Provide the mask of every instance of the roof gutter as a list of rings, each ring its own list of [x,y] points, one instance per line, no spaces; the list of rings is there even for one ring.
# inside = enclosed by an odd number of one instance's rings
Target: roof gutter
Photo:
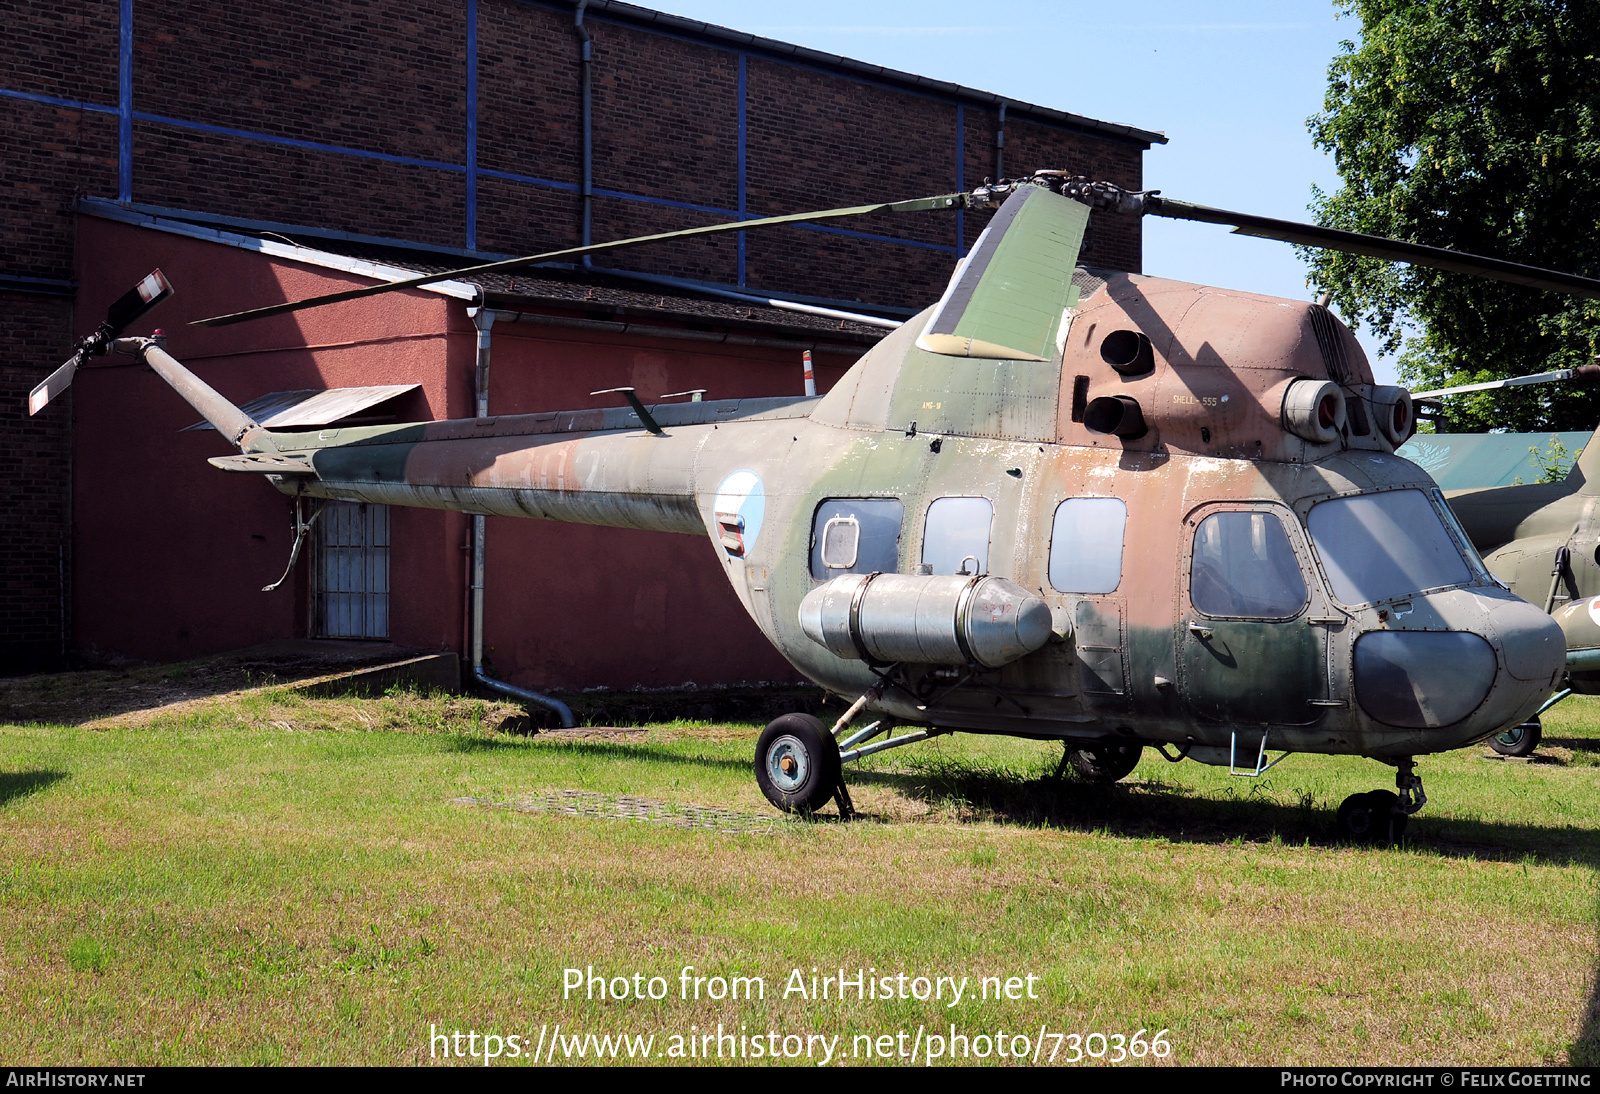
[[[598,271],[614,276],[643,281],[787,311],[852,322],[887,330],[899,329],[904,320],[896,320],[777,298],[772,298],[715,287],[668,276],[613,269],[604,269]]]
[[[792,350],[808,350],[858,357],[871,347],[800,339],[753,336],[724,331],[709,331],[624,321],[615,321],[515,311],[501,309],[492,313],[499,321],[549,326],[611,334],[624,334],[647,337],[702,342],[717,344]]]
[[[77,210],[85,214],[168,233],[253,251],[267,255],[389,282],[405,280],[416,276],[416,271],[300,246],[296,244],[234,233],[185,221],[172,220],[120,206],[112,201],[88,197],[78,199]],[[476,286],[461,281],[445,280],[419,286],[421,290],[468,301],[475,301],[480,294]]]

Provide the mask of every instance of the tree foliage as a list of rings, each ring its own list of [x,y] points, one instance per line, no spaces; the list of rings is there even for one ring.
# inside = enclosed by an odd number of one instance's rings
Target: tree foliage
[[[1312,205],[1318,223],[1600,277],[1600,3],[1595,0],[1338,0],[1345,13],[1360,22],[1360,43],[1346,41],[1331,64],[1324,110],[1309,121],[1315,142],[1333,155],[1342,183],[1335,193],[1315,192]],[[1305,252],[1315,281],[1347,319],[1374,327],[1390,353],[1399,350],[1401,378],[1416,390],[1581,365],[1600,350],[1600,303],[1456,274],[1315,250]],[[1468,428],[1593,429],[1600,420],[1600,392],[1564,385],[1546,385],[1449,400],[1450,418]]]

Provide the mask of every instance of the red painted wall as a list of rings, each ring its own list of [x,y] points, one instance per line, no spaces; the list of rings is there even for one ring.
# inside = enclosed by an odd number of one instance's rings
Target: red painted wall
[[[232,450],[216,432],[179,433],[199,417],[152,372],[126,358],[107,357],[80,372],[74,386],[74,599],[77,640],[86,653],[156,659],[189,657],[307,633],[308,567],[303,560],[294,579],[272,594],[260,591],[282,573],[291,546],[290,501],[262,480],[219,472],[204,461]],[[144,322],[168,331],[168,350],[236,404],[275,390],[406,382],[423,384],[400,408],[407,417],[470,414],[470,371],[448,372],[449,344],[469,339],[446,334],[450,314],[446,297],[419,291],[251,324],[219,329],[189,328],[188,320],[370,281],[228,247],[83,216],[79,218],[79,334],[103,316],[108,303],[154,267],[164,269],[177,294]],[[459,638],[462,597],[459,580],[434,580],[442,571],[438,544],[466,523],[458,515],[419,511],[397,515],[393,556],[395,635],[408,644],[439,647]]]
[[[70,519],[69,397],[32,420],[23,416],[26,393],[70,352],[72,274],[104,256],[74,254],[75,196],[116,197],[124,182],[134,202],[515,253],[575,245],[580,236],[581,120],[573,4],[478,0],[476,166],[476,219],[469,228],[467,5],[458,0],[336,0],[316,5],[280,0],[219,4],[204,0],[137,0],[131,12],[130,145],[118,145],[120,5],[114,0],[53,4],[1,0],[0,128],[10,139],[0,163],[0,271],[48,281],[55,298],[0,287],[0,300],[18,333],[0,336],[0,455],[0,496],[0,671],[59,663],[62,647],[99,640],[74,634],[57,563]],[[995,104],[968,96],[965,107],[898,78],[873,80],[815,59],[796,64],[785,46],[717,40],[691,26],[651,27],[649,11],[612,11],[591,4],[586,17],[593,51],[594,238],[605,239],[700,224],[738,206],[738,55],[745,54],[746,210],[768,215],[954,189],[958,154],[965,186],[994,173]],[[747,238],[746,280],[749,286],[909,306],[937,297],[955,257],[953,251],[789,227]],[[1137,189],[1144,141],[1028,117],[1029,106],[1012,102],[1007,121],[1006,173],[1067,165]],[[736,241],[707,238],[615,254],[604,265],[731,281],[738,277]],[[1086,264],[1138,270],[1140,218],[1098,213],[1084,244]],[[882,216],[852,227],[947,248],[958,230],[950,216]],[[963,217],[969,246],[987,218],[970,212]]]
[[[75,601],[78,639],[87,652],[150,659],[191,657],[309,633],[309,566],[304,558],[293,580],[274,594],[260,588],[278,577],[290,551],[290,501],[258,478],[219,472],[204,460],[232,450],[215,432],[177,433],[198,417],[152,371],[113,357],[81,372],[74,387]],[[488,528],[486,644],[491,671],[513,683],[534,688],[666,686],[798,679],[745,615],[705,538],[491,517]],[[159,265],[178,293],[146,322],[168,331],[168,350],[235,403],[283,389],[417,382],[423,387],[399,407],[403,419],[471,416],[475,337],[462,302],[415,290],[220,330],[187,327],[190,319],[359,284],[361,279],[228,247],[83,216],[79,218],[80,317],[100,316],[111,299]],[[589,391],[629,383],[646,398],[692,387],[709,387],[712,399],[800,393],[799,352],[619,337],[520,323],[499,323],[493,335],[492,414],[595,405]],[[459,514],[395,508],[391,514],[391,636],[400,645],[464,650],[467,519]],[[816,361],[822,390],[841,376],[850,359],[823,354]]]

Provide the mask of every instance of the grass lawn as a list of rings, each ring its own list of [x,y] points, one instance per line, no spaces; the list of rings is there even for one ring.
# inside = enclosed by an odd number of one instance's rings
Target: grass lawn
[[[654,1036],[652,1058],[701,1050],[717,1027],[783,1050],[785,1036],[834,1036],[833,1062],[942,1045],[1027,1047],[1045,1030],[1040,1061],[1106,1045],[1059,1035],[1166,1033],[1167,1061],[1186,1064],[1595,1063],[1600,1054],[1595,992],[1600,811],[1600,701],[1575,697],[1548,714],[1541,763],[1493,761],[1481,747],[1419,761],[1430,799],[1398,850],[1343,846],[1331,839],[1333,811],[1348,793],[1392,785],[1392,770],[1372,762],[1297,755],[1257,781],[1152,754],[1117,787],[1050,781],[1058,747],[961,735],[875,757],[850,776],[859,822],[778,820],[756,790],[750,763],[758,727],[683,725],[519,737],[494,730],[511,708],[478,700],[399,693],[376,699],[312,699],[270,689],[186,704],[174,713],[102,726],[0,724],[0,1058],[17,1064],[442,1063],[434,1032],[492,1032],[527,1056],[542,1033]],[[915,976],[968,978],[963,1000],[872,999],[784,997],[792,970],[821,977],[842,967],[916,988]],[[646,988],[659,975],[663,1000],[563,998],[564,969],[589,968]],[[762,977],[764,999],[681,999],[683,966],[706,978]],[[981,978],[1031,977],[1035,998],[980,998]]]

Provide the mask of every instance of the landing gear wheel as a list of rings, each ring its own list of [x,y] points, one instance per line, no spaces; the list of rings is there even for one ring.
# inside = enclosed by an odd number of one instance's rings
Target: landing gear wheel
[[[1490,747],[1498,754],[1509,757],[1525,757],[1534,753],[1542,739],[1542,726],[1540,720],[1536,718],[1510,728],[1488,740]]]
[[[1143,744],[1107,744],[1066,748],[1065,760],[1079,776],[1092,781],[1110,783],[1120,781],[1134,770],[1142,757]]]
[[[1366,793],[1351,795],[1340,806],[1337,816],[1337,823],[1340,834],[1353,841],[1387,845],[1399,842],[1407,826],[1408,816],[1397,809],[1399,796],[1383,789]]]
[[[839,789],[842,777],[840,756],[837,743],[816,717],[797,713],[781,716],[770,723],[759,739],[756,751],[755,770],[758,785],[769,802],[783,811],[805,814],[813,813],[827,803]]]

